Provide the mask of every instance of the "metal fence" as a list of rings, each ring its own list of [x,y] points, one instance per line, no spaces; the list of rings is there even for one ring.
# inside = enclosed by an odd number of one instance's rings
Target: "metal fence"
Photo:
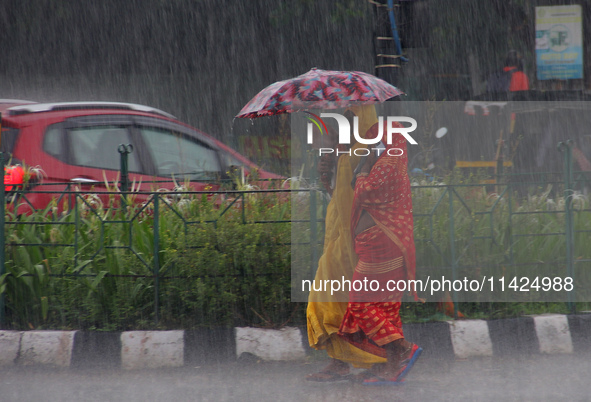
[[[193,312],[207,305],[207,293],[197,295],[189,286],[200,286],[202,278],[219,276],[232,284],[212,283],[218,293],[225,294],[232,303],[242,303],[239,314],[250,311],[264,323],[290,318],[295,313],[289,305],[289,281],[283,281],[289,275],[290,217],[289,195],[295,192],[307,194],[313,207],[309,211],[309,243],[313,269],[322,246],[321,215],[327,204],[317,203],[319,189],[291,190],[262,190],[193,192],[154,192],[142,194],[143,202],[131,202],[136,193],[122,192],[83,193],[67,190],[60,194],[54,205],[39,213],[24,215],[4,211],[4,190],[0,192],[0,251],[0,326],[6,326],[6,308],[17,311],[19,306],[7,305],[6,297],[17,276],[23,281],[22,286],[34,300],[25,301],[35,305],[41,317],[47,317],[52,301],[69,295],[54,295],[48,279],[65,281],[75,279],[84,282],[83,291],[94,292],[97,298],[111,294],[98,288],[104,278],[133,282],[119,291],[138,296],[145,316],[132,318],[150,326],[160,326],[161,308],[174,299],[178,303],[166,312],[170,315],[192,314],[178,306],[183,303],[195,303]],[[436,268],[456,279],[464,272],[502,266],[506,272],[518,272],[528,266],[563,270],[565,275],[575,277],[578,266],[586,270],[591,258],[587,245],[591,238],[591,211],[583,196],[589,183],[586,172],[573,173],[573,161],[570,143],[566,142],[559,145],[564,154],[565,170],[562,176],[536,173],[538,180],[524,180],[516,175],[499,175],[494,183],[450,183],[420,182],[413,185],[417,272],[427,275]],[[256,231],[257,238],[243,245],[236,240],[220,255],[219,246],[208,245],[208,237],[228,229],[222,224],[229,216],[234,224],[257,225],[260,229],[236,230],[240,241]],[[194,273],[180,266],[192,257],[176,258],[192,249],[206,250],[191,263],[207,265],[220,258],[222,263],[236,267],[235,271],[224,271],[222,265]],[[249,248],[265,247],[267,271],[257,271],[256,250],[249,254]],[[116,208],[103,209],[92,202],[99,195],[118,201]],[[257,293],[258,298],[271,287],[273,294],[264,300],[237,299],[236,294]],[[32,192],[20,191],[14,202],[26,203]],[[249,256],[253,261],[238,261],[228,249]],[[577,295],[573,291],[566,301],[573,310]],[[73,285],[71,297],[85,294]],[[254,285],[247,288],[240,282],[247,279]],[[188,243],[198,237],[203,243]],[[121,269],[125,264],[132,265],[133,269]],[[193,295],[183,300],[183,292]],[[452,292],[453,300],[458,301],[456,292]]]
[[[11,194],[14,210],[2,215],[9,219],[1,223],[4,247],[0,251],[0,278],[5,278],[3,291],[0,295],[0,326],[5,323],[7,276],[38,280],[40,269],[45,269],[45,276],[59,280],[86,278],[91,283],[107,277],[121,280],[147,278],[151,280],[154,325],[159,325],[162,281],[187,280],[191,275],[175,272],[172,263],[162,261],[163,256],[170,253],[172,245],[185,251],[204,246],[188,243],[199,229],[218,230],[221,222],[228,220],[244,225],[290,225],[288,205],[283,203],[291,190],[269,189],[263,190],[198,192],[190,191],[122,192],[80,192],[70,187],[56,195],[55,202],[42,211],[19,215],[17,205],[33,205],[28,199],[34,194],[44,193],[39,190]],[[289,231],[283,228],[282,237],[274,240],[273,247],[289,248]],[[279,209],[272,220],[266,219],[260,205],[273,205]],[[116,265],[134,264],[138,265],[131,271],[112,267]],[[39,294],[32,294],[43,303],[49,296],[39,289]],[[125,255],[125,263],[116,260]],[[12,272],[6,270],[7,264],[13,267]],[[210,272],[208,276],[218,275]]]
[[[576,301],[588,302],[591,268],[591,251],[588,246],[591,239],[591,214],[587,194],[591,189],[589,172],[573,172],[572,142],[567,141],[559,144],[558,149],[564,153],[564,172],[558,173],[545,172],[497,175],[493,180],[484,180],[486,184],[457,182],[451,185],[422,185],[413,187],[413,201],[415,225],[415,242],[417,246],[417,276],[423,278],[436,272],[446,274],[453,280],[461,279],[466,273],[485,278],[484,272],[492,272],[499,276],[493,280],[502,280],[505,287],[513,277],[517,279],[518,292],[499,294],[482,300],[481,295],[460,299],[456,290],[450,292],[457,308],[457,301],[565,301],[572,312]],[[569,292],[541,294],[539,280],[546,278],[571,278],[579,284]],[[506,284],[500,276],[508,278]]]

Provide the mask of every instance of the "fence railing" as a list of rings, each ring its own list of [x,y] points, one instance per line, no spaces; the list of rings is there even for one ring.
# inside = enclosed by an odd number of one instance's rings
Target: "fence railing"
[[[321,251],[323,235],[318,231],[326,205],[318,201],[316,189],[292,190],[263,190],[192,192],[92,192],[64,191],[53,205],[38,213],[19,215],[16,209],[0,213],[0,285],[0,326],[17,326],[29,319],[35,328],[53,317],[52,325],[72,325],[72,309],[79,303],[85,325],[140,325],[148,326],[201,325],[209,319],[230,320],[236,315],[247,322],[253,316],[262,323],[289,320],[295,311],[289,302],[289,259],[291,211],[290,197],[296,192],[310,197],[309,238],[312,269]],[[591,211],[584,195],[589,182],[585,172],[573,173],[570,143],[563,143],[565,169],[563,181],[524,181],[513,175],[504,175],[494,184],[417,182],[412,188],[417,252],[417,274],[428,275],[436,268],[456,279],[464,272],[502,266],[506,273],[516,273],[528,266],[541,270],[558,270],[573,278],[591,262]],[[33,191],[18,193],[13,202],[26,203]],[[566,301],[572,309],[577,296],[573,291]],[[103,207],[122,197],[126,200],[108,208]],[[0,190],[0,209],[5,207],[4,192]],[[117,315],[99,323],[101,315]],[[135,298],[128,305],[122,300],[126,297]],[[201,320],[190,318],[201,313]],[[117,310],[123,304],[127,311]]]
[[[105,278],[148,278],[153,282],[148,286],[153,289],[153,321],[158,325],[162,281],[195,277],[189,270],[179,271],[174,269],[175,260],[169,257],[178,251],[209,247],[202,244],[190,244],[191,239],[200,235],[194,233],[205,227],[210,235],[217,230],[224,230],[223,223],[230,221],[241,225],[282,226],[279,236],[273,239],[273,247],[289,248],[289,234],[290,212],[288,203],[290,190],[270,189],[266,190],[189,192],[94,192],[64,191],[56,197],[56,202],[42,211],[18,215],[18,204],[32,206],[28,198],[43,191],[31,191],[13,195],[14,210],[6,214],[5,230],[6,238],[3,250],[7,260],[0,274],[6,287],[11,284],[10,279],[20,278],[35,281],[43,271],[44,276],[58,280],[69,278],[86,278],[91,285]],[[43,300],[44,290],[28,286],[33,299]],[[7,296],[3,287],[2,300]],[[216,272],[209,272],[208,276],[215,276]],[[131,270],[123,265],[135,266]],[[283,275],[281,270],[274,275]]]

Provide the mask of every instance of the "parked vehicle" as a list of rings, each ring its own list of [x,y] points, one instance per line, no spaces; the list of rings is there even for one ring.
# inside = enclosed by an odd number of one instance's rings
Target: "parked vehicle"
[[[51,200],[66,189],[75,186],[81,191],[106,191],[116,183],[120,183],[121,151],[131,151],[128,155],[129,182],[141,191],[154,191],[158,189],[172,189],[176,183],[190,182],[191,189],[197,191],[218,189],[220,180],[229,178],[229,172],[243,170],[246,176],[256,169],[259,179],[281,179],[281,176],[265,171],[234,150],[206,134],[177,120],[174,116],[155,108],[135,104],[108,102],[40,103],[11,100],[0,101],[0,111],[2,115],[1,148],[9,165],[18,165],[37,168],[43,175],[43,186],[29,185],[26,199],[31,208],[45,208]]]

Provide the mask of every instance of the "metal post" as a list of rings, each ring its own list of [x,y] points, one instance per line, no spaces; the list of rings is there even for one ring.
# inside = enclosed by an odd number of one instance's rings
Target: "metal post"
[[[244,192],[238,195],[241,199],[241,212],[242,224],[246,224],[245,206],[246,200]]]
[[[496,175],[495,179],[496,183],[495,190],[499,195],[501,193],[500,186],[501,183],[502,185],[502,179],[504,172],[504,159],[502,153],[497,160],[496,169]]]
[[[572,202],[573,198],[573,171],[572,148],[572,140],[569,140],[559,143],[558,147],[565,155],[564,173],[565,187],[564,191],[565,203],[565,226],[566,248],[566,260],[567,276],[572,278],[575,284],[574,259],[574,222]],[[576,287],[572,291],[567,293],[567,304],[571,313],[575,313],[575,295]]]
[[[133,151],[133,146],[130,144],[120,144],[118,148],[118,152],[120,153],[120,163],[121,185],[121,190],[122,194],[121,199],[122,203],[121,204],[122,208],[125,208],[127,204],[126,199],[127,194],[125,193],[129,191],[128,163],[128,154]]]
[[[73,197],[74,206],[73,207],[75,223],[74,242],[74,267],[78,266],[79,249],[78,245],[79,241],[80,225],[80,210],[78,205],[79,201],[78,196],[80,195],[71,193]]]
[[[508,225],[510,233],[509,238],[509,260],[511,265],[515,264],[514,263],[514,250],[513,246],[514,244],[514,240],[512,226],[513,209],[512,204],[512,193],[513,189],[511,184],[508,193],[508,220],[509,225]]]
[[[154,219],[153,223],[154,237],[154,245],[153,254],[154,265],[153,267],[155,295],[155,305],[154,309],[155,319],[155,324],[158,324],[159,318],[159,195],[155,193],[154,196]]]
[[[4,178],[5,172],[4,167],[5,163],[4,154],[0,149],[0,181],[1,185],[0,194],[0,278],[4,277],[5,271],[5,193]],[[5,327],[5,292],[0,292],[0,329]],[[1,133],[2,127],[1,125],[2,117],[0,113],[0,145],[1,143]]]
[[[449,227],[450,249],[450,253],[452,273],[452,284],[457,278],[457,265],[455,249],[455,234],[454,219],[453,196],[453,191],[451,187],[448,187],[449,201]],[[457,308],[458,301],[457,292],[452,289],[452,298],[454,306],[454,318],[457,319],[458,317],[458,306]]]

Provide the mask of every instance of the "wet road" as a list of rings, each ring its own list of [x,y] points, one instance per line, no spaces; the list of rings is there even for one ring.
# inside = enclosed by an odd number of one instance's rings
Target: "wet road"
[[[424,358],[419,361],[403,386],[389,387],[370,387],[348,383],[317,384],[304,381],[304,375],[322,367],[326,362],[318,358],[310,362],[242,362],[221,364],[205,367],[185,367],[177,369],[126,371],[118,369],[106,370],[63,370],[20,367],[0,368],[0,402],[51,401],[258,401],[499,401],[588,401],[591,397],[590,362],[591,354],[575,355],[534,356],[502,358],[477,358],[450,361]]]

